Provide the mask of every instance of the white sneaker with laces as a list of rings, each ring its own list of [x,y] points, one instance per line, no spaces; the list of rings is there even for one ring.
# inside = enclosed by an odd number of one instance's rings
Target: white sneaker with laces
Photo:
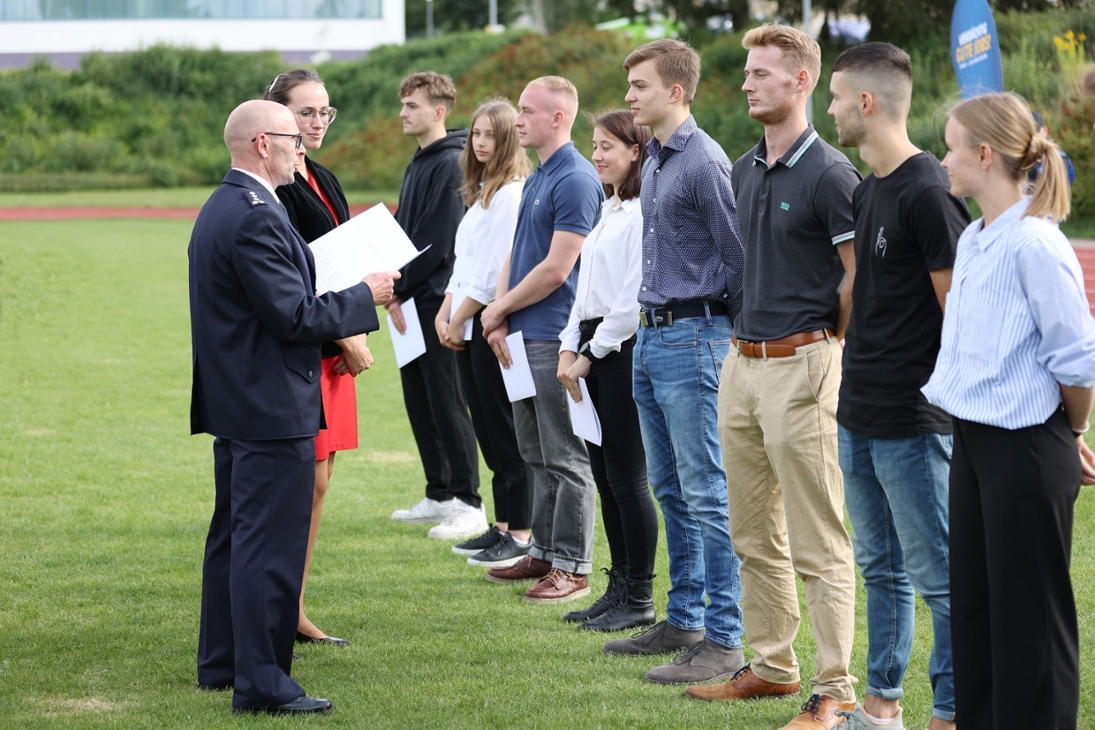
[[[454,498],[454,503],[445,519],[437,526],[430,529],[428,533],[429,538],[444,540],[461,540],[478,535],[486,531],[488,526],[483,506],[476,508]]]
[[[450,511],[457,502],[455,498],[442,502],[426,498],[409,509],[397,510],[392,513],[391,520],[412,524],[436,524],[442,522],[448,515]]]

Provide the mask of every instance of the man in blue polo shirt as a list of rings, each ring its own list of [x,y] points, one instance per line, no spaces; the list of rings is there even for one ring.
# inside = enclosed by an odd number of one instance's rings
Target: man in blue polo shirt
[[[577,152],[569,137],[579,107],[575,85],[562,77],[548,76],[530,82],[520,97],[517,126],[521,147],[536,149],[540,164],[524,185],[512,251],[501,273],[496,300],[485,308],[481,317],[484,333],[503,366],[512,364],[505,338],[511,332],[521,332],[536,388],[536,396],[513,403],[515,427],[522,456],[534,471],[532,546],[514,544],[514,550],[528,550],[524,558],[510,567],[492,567],[487,579],[500,583],[540,581],[525,593],[526,602],[551,603],[573,600],[590,593],[587,576],[592,566],[595,490],[584,441],[573,433],[564,389],[557,379],[558,335],[565,328],[574,299],[578,271],[576,265],[585,237],[598,221],[604,192],[592,164]]]

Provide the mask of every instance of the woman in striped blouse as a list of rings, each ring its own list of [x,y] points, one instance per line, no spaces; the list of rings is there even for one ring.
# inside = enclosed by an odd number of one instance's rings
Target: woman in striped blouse
[[[1079,688],[1077,618],[1069,574],[1073,510],[1081,483],[1095,483],[1094,455],[1084,442],[1095,385],[1095,330],[1077,257],[1057,225],[1069,213],[1069,185],[1056,144],[1037,131],[1026,103],[1015,94],[988,94],[963,101],[951,111],[945,134],[948,152],[942,164],[949,172],[953,194],[975,199],[984,215],[969,226],[959,239],[936,369],[923,391],[928,400],[953,414],[955,424],[950,486],[950,534],[953,648],[958,722],[966,730],[977,728],[1076,728]],[[1025,176],[1040,160],[1044,171],[1028,199]]]

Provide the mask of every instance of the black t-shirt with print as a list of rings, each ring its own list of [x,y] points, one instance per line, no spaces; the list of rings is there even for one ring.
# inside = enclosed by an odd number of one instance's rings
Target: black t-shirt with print
[[[971,218],[965,203],[949,193],[949,178],[934,155],[924,152],[912,156],[884,179],[869,175],[854,191],[856,270],[851,318],[847,333],[837,417],[840,424],[863,438],[908,438],[923,433],[951,433],[951,416],[928,403],[919,390],[932,374],[940,344],[942,313],[929,273],[953,267],[957,240]]]

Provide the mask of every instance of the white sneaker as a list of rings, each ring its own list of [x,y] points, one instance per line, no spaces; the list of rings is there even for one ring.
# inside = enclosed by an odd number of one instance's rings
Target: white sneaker
[[[481,534],[488,528],[484,507],[475,508],[459,500],[454,500],[455,504],[450,510],[448,516],[437,526],[430,529],[428,533],[429,538],[444,540],[461,540]]]
[[[391,520],[412,524],[436,524],[442,522],[448,515],[450,511],[457,502],[455,498],[442,502],[426,498],[409,509],[394,511],[391,516]]]

